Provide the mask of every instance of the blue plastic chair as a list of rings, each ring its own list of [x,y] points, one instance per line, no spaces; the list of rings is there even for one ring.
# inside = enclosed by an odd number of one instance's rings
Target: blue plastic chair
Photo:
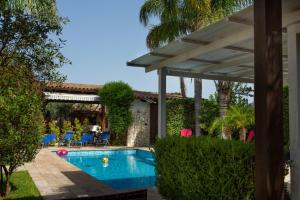
[[[109,143],[109,141],[111,133],[108,131],[106,131],[102,133],[101,134],[98,139],[98,144],[104,144],[104,146],[108,145]]]
[[[45,146],[43,145],[48,145],[56,140],[56,135],[52,133],[48,134],[45,134],[41,142],[42,146],[43,147]]]
[[[73,131],[70,131],[66,132],[63,139],[59,141],[59,146],[64,145],[62,144],[68,143],[69,148],[71,143],[71,142],[74,136],[74,132]]]
[[[75,143],[82,145],[80,146],[83,147],[81,146],[88,143],[88,142],[92,142],[94,138],[93,134],[91,133],[83,133],[83,134],[80,140]]]

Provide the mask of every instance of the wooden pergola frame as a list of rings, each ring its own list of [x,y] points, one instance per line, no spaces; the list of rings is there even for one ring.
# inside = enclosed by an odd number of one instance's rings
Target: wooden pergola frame
[[[213,80],[224,80],[254,83],[255,87],[256,161],[255,177],[256,181],[256,199],[263,200],[284,199],[284,191],[283,130],[282,89],[284,80],[288,80],[289,89],[290,123],[290,156],[292,161],[291,170],[291,196],[293,200],[300,199],[300,0],[254,0],[254,5],[240,12],[195,32],[185,37],[127,63],[128,66],[144,67],[146,72],[157,70],[159,86],[159,137],[166,137],[166,76],[174,76],[198,78]],[[228,31],[218,39],[210,39],[217,31]],[[234,50],[233,57],[226,59],[222,59],[224,54],[228,54]],[[244,42],[252,38],[253,47],[245,46]],[[232,34],[228,32],[232,26]],[[206,42],[203,38],[208,38]],[[210,59],[216,57],[220,59]]]

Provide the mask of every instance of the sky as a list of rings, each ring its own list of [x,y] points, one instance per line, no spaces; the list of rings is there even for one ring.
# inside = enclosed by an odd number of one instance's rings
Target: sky
[[[64,26],[62,38],[67,41],[65,46],[62,51],[65,56],[73,63],[65,66],[60,70],[67,78],[66,82],[90,84],[104,84],[108,82],[121,80],[129,84],[133,89],[137,90],[158,92],[158,77],[156,72],[145,73],[144,68],[128,67],[126,62],[134,59],[144,54],[149,52],[145,42],[149,27],[144,27],[139,21],[139,12],[144,0],[57,0],[58,8],[60,15],[68,18],[69,22]],[[179,92],[179,77],[167,77],[167,92]],[[213,82],[203,80],[203,97],[206,98],[211,94],[215,92],[215,87]],[[189,78],[185,79],[188,96],[193,96],[194,92],[193,81]]]

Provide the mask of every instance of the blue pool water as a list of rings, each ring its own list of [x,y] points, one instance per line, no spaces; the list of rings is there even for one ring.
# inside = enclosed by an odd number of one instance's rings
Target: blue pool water
[[[154,157],[152,153],[147,151],[139,150],[90,150],[88,151],[70,151],[67,156],[62,157],[67,161],[76,166],[88,174],[103,182],[111,187],[115,189],[121,189],[144,188],[151,187],[155,185],[155,174]],[[109,160],[108,164],[104,164],[101,159],[108,156]]]

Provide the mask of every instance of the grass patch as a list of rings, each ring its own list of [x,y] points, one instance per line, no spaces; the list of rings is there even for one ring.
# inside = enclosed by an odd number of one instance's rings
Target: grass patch
[[[12,189],[8,197],[4,198],[6,200],[12,199],[33,200],[42,200],[42,198],[31,177],[27,171],[14,172],[11,178],[11,185]],[[2,198],[0,197],[0,199],[4,199]]]

